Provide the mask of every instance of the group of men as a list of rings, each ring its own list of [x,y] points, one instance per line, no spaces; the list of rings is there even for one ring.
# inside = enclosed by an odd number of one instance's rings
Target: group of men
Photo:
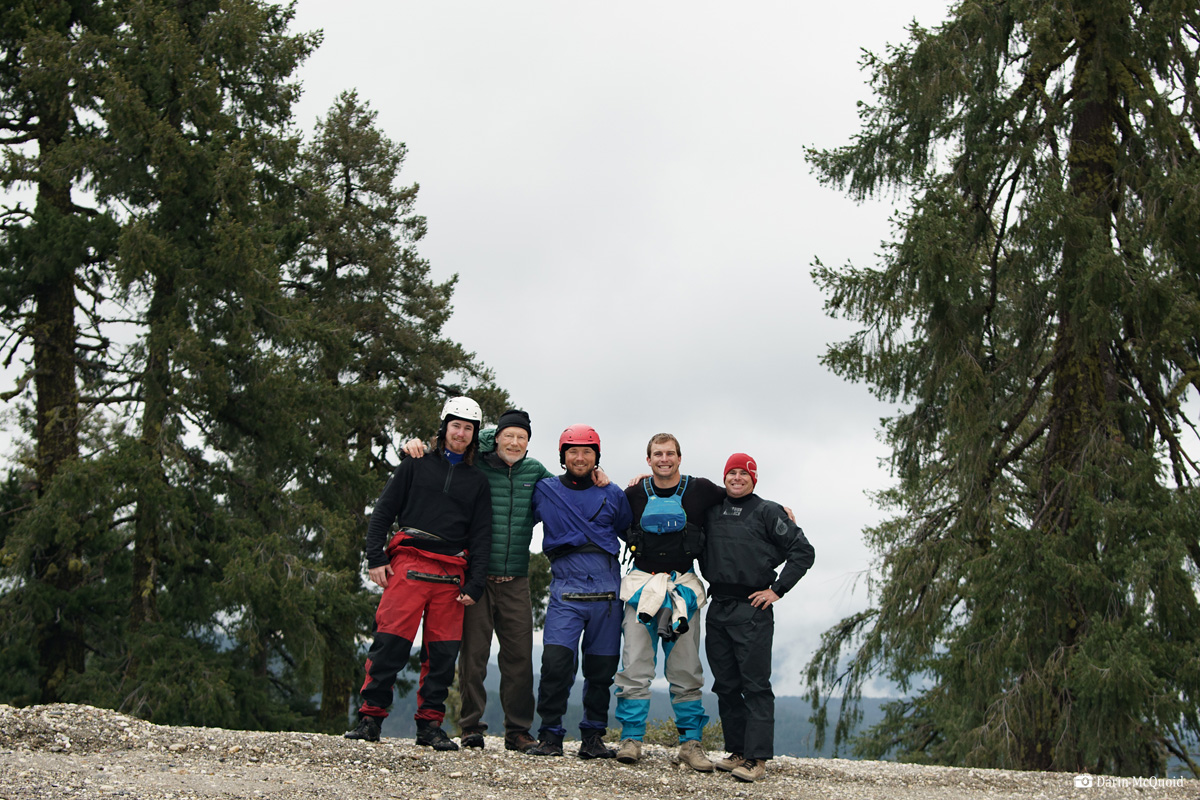
[[[369,578],[383,588],[355,727],[346,737],[377,741],[398,671],[408,659],[418,625],[423,621],[416,743],[440,750],[460,749],[441,727],[457,658],[460,678],[462,747],[484,747],[485,676],[493,632],[499,641],[500,697],[504,713],[506,748],[537,756],[562,756],[568,695],[582,664],[584,709],[578,756],[636,763],[640,758],[660,645],[680,742],[679,761],[698,771],[726,770],[742,781],[760,780],[773,753],[774,699],[770,684],[773,605],[813,564],[814,550],[785,508],[756,495],[757,464],[744,452],[729,456],[721,485],[680,473],[681,449],[675,436],[654,435],[646,448],[650,473],[620,491],[600,469],[600,436],[588,425],[572,425],[559,438],[560,476],[527,455],[532,425],[525,411],[506,410],[493,430],[480,432],[483,414],[473,399],[462,397],[447,401],[432,452],[415,439],[375,505],[366,534]],[[533,527],[540,521],[552,575],[536,707],[542,725],[533,739],[532,610],[528,567]],[[712,762],[700,742],[707,718],[701,701],[700,608],[710,603],[706,649],[729,756]],[[614,679],[622,741],[616,750],[603,743]],[[625,577],[619,573],[622,542],[634,562]],[[708,586],[696,575],[697,562]]]

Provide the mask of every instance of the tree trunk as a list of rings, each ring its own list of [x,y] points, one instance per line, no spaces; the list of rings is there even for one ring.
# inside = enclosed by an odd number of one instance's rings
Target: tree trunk
[[[362,678],[357,642],[358,622],[352,615],[341,615],[325,623],[323,635],[325,655],[322,666],[322,695],[319,713],[319,723],[322,730],[336,732],[347,724],[348,709]],[[361,497],[356,497],[352,490],[342,490],[341,507],[351,511],[356,521],[344,541],[328,541],[322,555],[331,572],[350,576],[344,591],[354,593],[359,590],[362,544],[362,536],[366,527],[366,516],[361,510],[364,506]],[[371,455],[371,438],[366,432],[359,430],[354,448],[354,460],[364,471],[368,467]]]
[[[1111,238],[1113,215],[1115,139],[1112,90],[1095,24],[1084,11],[1080,32],[1081,45],[1074,75],[1075,104],[1068,159],[1068,189],[1077,202],[1078,218],[1064,219],[1065,235],[1058,293],[1057,329],[1046,448],[1041,470],[1040,495],[1034,526],[1046,536],[1046,545],[1069,562],[1081,563],[1096,547],[1095,534],[1077,523],[1076,499],[1098,493],[1090,468],[1109,460],[1111,439],[1118,436],[1109,395],[1113,382],[1113,367],[1106,340],[1079,318],[1080,298],[1090,298],[1088,271],[1094,267],[1097,242]],[[1040,640],[1045,651],[1030,655],[1036,670],[1054,662],[1053,673],[1036,676],[1024,688],[1034,696],[1033,729],[1027,733],[1022,767],[1036,769],[1084,769],[1078,753],[1059,752],[1064,746],[1061,727],[1070,716],[1073,699],[1060,681],[1066,673],[1074,646],[1086,626],[1082,609],[1093,607],[1080,595],[1080,586],[1059,587],[1040,596],[1041,608],[1034,611],[1047,630]]]
[[[157,578],[160,553],[160,508],[165,500],[166,477],[163,471],[163,428],[168,414],[170,383],[170,336],[169,305],[173,302],[174,284],[170,276],[160,276],[156,281],[148,313],[147,362],[142,384],[144,399],[141,439],[147,470],[146,478],[138,485],[133,562],[133,593],[131,605],[131,628],[136,631],[145,623],[157,619]]]
[[[34,350],[36,403],[36,474],[38,495],[43,496],[64,465],[78,458],[79,396],[76,378],[75,274],[78,267],[76,252],[59,241],[58,230],[73,213],[69,184],[57,183],[44,171],[38,183],[36,225],[42,228],[40,262],[35,272],[39,279],[35,288],[32,338]],[[58,608],[44,617],[37,630],[39,688],[43,703],[58,702],[70,673],[83,672],[85,652],[80,624],[68,621],[60,603],[82,582],[82,565],[74,542],[54,540],[37,549],[32,564],[33,575],[54,588]],[[39,124],[38,139],[40,161],[44,164],[67,137],[68,88],[65,82],[56,86],[57,92],[45,95],[38,109]]]

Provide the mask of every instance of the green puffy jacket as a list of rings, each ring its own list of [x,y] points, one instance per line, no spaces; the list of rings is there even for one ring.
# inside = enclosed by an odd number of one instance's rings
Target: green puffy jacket
[[[524,577],[528,575],[532,532],[534,526],[532,500],[535,484],[541,479],[554,476],[542,463],[528,455],[510,467],[495,452],[495,427],[481,431],[479,440],[481,457],[477,463],[490,484],[493,514],[491,552],[488,567],[488,576]]]

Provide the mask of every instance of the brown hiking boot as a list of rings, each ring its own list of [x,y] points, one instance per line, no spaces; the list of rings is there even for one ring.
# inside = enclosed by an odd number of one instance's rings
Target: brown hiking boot
[[[742,765],[746,759],[739,753],[731,753],[728,757],[717,760],[714,764],[716,769],[725,772],[731,772],[736,768]]]
[[[616,758],[619,762],[627,764],[633,764],[638,762],[641,756],[642,746],[642,741],[627,738],[621,741],[616,753]]]
[[[705,752],[699,740],[688,740],[681,744],[678,751],[678,761],[700,772],[713,772],[714,765]]]
[[[528,732],[521,732],[513,734],[508,734],[505,738],[505,750],[527,753],[538,745],[538,741],[531,736]]]
[[[753,782],[763,779],[765,772],[765,761],[761,759],[746,759],[743,764],[732,770],[732,775],[739,780],[746,782]]]

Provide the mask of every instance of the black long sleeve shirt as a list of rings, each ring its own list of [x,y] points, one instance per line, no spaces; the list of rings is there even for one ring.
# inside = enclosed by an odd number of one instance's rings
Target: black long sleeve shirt
[[[368,526],[366,541],[368,566],[372,568],[387,565],[390,560],[385,549],[391,536],[393,523],[398,521],[401,528],[413,528],[438,537],[408,539],[404,545],[450,556],[466,550],[466,577],[462,591],[477,601],[483,594],[490,548],[492,512],[490,489],[485,476],[478,468],[462,463],[454,465],[439,451],[422,457],[403,460],[383,490],[373,509]]]

